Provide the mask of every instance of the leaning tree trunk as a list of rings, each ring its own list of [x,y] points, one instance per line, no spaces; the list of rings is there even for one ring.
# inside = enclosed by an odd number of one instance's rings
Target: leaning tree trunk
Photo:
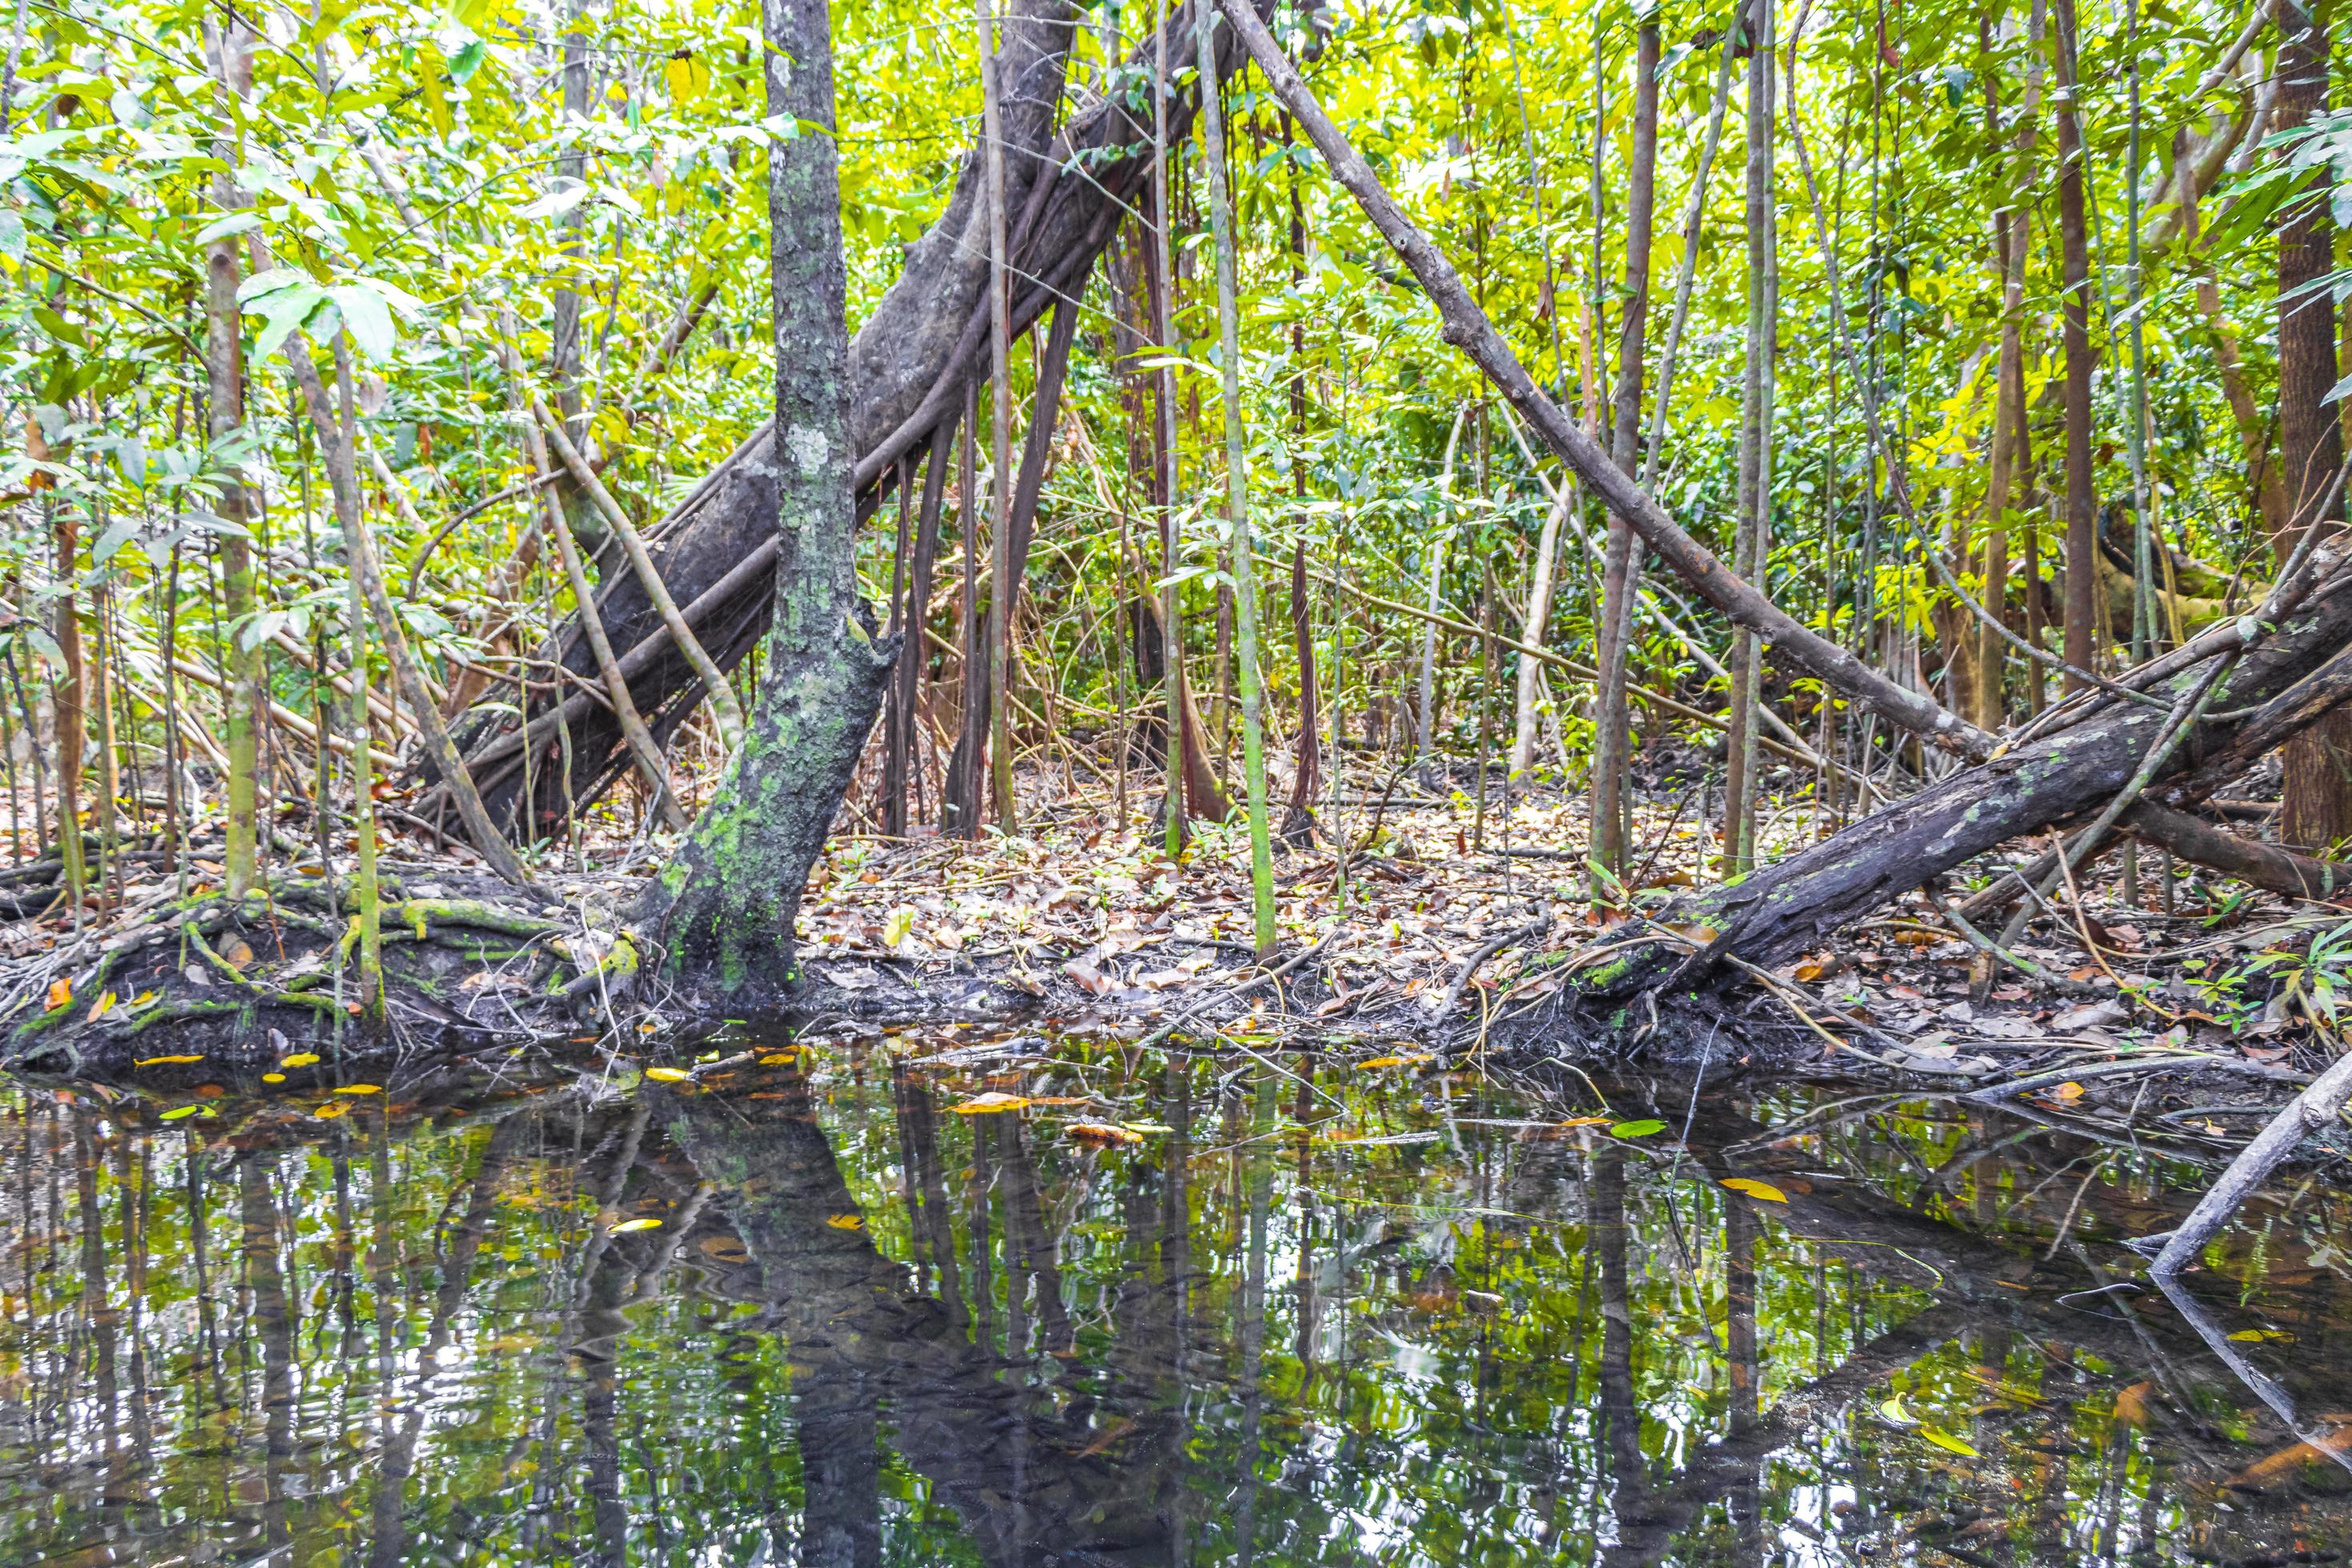
[[[1067,0],[1009,0],[999,61],[1013,288],[1010,329],[1017,336],[1077,288],[1140,195],[1151,164],[1150,109],[1118,99],[1097,101],[1054,132],[1075,13]],[[903,273],[849,344],[846,440],[860,516],[880,505],[905,454],[920,451],[939,425],[954,416],[987,349],[985,188],[977,154],[969,155],[945,213],[909,253]],[[772,522],[773,428],[763,425],[646,535],[648,547],[671,596],[717,666],[731,672],[766,634],[780,552]],[[495,690],[463,731],[467,760],[500,828],[517,838],[561,820],[568,790],[551,699],[533,701],[527,731],[534,765],[522,768],[527,730],[512,717],[512,693]],[[666,742],[702,701],[703,689],[633,573],[616,573],[601,586],[594,608],[654,737]],[[577,689],[561,704],[572,743],[568,795],[582,805],[599,796],[629,763],[624,737],[604,705]],[[578,617],[557,637],[556,658],[593,683],[594,662]],[[1185,89],[1168,105],[1171,139],[1183,135],[1197,104],[1197,89]],[[1176,47],[1192,37],[1193,5],[1175,6],[1167,26]],[[1221,33],[1220,68],[1229,74],[1241,52]],[[1130,58],[1148,66],[1154,45],[1146,37]]]
[[[843,461],[849,441],[849,350],[840,221],[829,16],[826,0],[766,0],[769,110],[789,121],[827,128],[827,133],[785,141],[772,148],[770,169],[771,261],[776,352],[776,416],[781,461],[746,472],[743,481],[764,489],[780,551],[767,668],[749,731],[686,845],[648,894],[645,913],[675,970],[730,995],[779,989],[793,978],[793,923],[806,876],[822,848],[873,724],[896,659],[896,647],[875,635],[871,612],[859,593],[855,563],[856,500]]]

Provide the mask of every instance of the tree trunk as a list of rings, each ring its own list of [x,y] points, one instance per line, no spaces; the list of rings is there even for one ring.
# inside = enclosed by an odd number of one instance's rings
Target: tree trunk
[[[1733,573],[1747,582],[1761,581],[1769,555],[1771,482],[1772,354],[1776,334],[1773,65],[1773,0],[1753,0],[1747,88],[1747,314]],[[1729,660],[1731,686],[1722,835],[1722,870],[1735,877],[1755,865],[1756,711],[1759,701],[1761,645],[1751,629],[1736,629]]]
[[[1591,810],[1593,858],[1611,877],[1622,877],[1626,863],[1627,814],[1624,776],[1632,742],[1626,684],[1640,563],[1631,523],[1612,514],[1607,521],[1602,603],[1595,661],[1601,677]],[[1654,19],[1642,25],[1636,38],[1634,118],[1627,212],[1624,309],[1612,412],[1612,459],[1629,475],[1638,472],[1641,409],[1649,300],[1657,141],[1659,30]]]
[[[2088,331],[2089,269],[2085,187],[2085,152],[2082,136],[2075,72],[2077,37],[2074,0],[2055,0],[2055,53],[2061,97],[2057,123],[2061,161],[2060,196],[2063,256],[2066,498],[2064,658],[2079,671],[2095,670],[2100,615],[2094,478],[2091,387],[2095,356]],[[2080,676],[2069,675],[2067,690],[2081,689],[2084,683]]]
[[[770,152],[771,266],[777,371],[775,425],[782,460],[744,480],[766,485],[780,550],[774,618],[751,731],[677,858],[648,890],[646,915],[675,969],[725,995],[773,994],[795,976],[793,923],[808,872],[819,855],[874,722],[897,650],[876,638],[871,611],[859,595],[855,566],[856,498],[843,458],[850,451],[850,363],[839,205],[830,21],[826,0],[766,0],[769,112],[819,128],[820,133],[779,142]]]
[[[1226,465],[1225,484],[1237,645],[1246,823],[1251,852],[1255,945],[1261,963],[1271,956],[1277,940],[1264,743],[1256,592],[1248,496],[1248,443],[1241,397],[1236,225],[1227,182],[1224,114],[1214,55],[1213,12],[1205,12],[1200,21],[1196,55],[1202,82],[1203,149],[1215,250],[1215,289],[1220,332],[1221,382]]]
[[[256,886],[263,654],[257,643],[247,647],[248,622],[255,610],[255,575],[246,523],[252,511],[242,479],[233,471],[224,478],[215,510],[228,527],[219,537],[226,658],[224,742],[229,763],[226,790],[225,890],[235,899]],[[242,427],[247,416],[236,236],[215,239],[205,247],[206,423],[213,441],[223,442]],[[233,17],[225,26],[209,23],[222,88],[241,100],[251,93],[253,32],[242,20]],[[214,152],[227,166],[214,178],[213,201],[225,213],[243,208],[247,203],[233,174],[239,151],[234,139],[216,139]]]
[[[2313,522],[2344,460],[2339,412],[2326,400],[2339,375],[2331,293],[2313,286],[2333,269],[2334,225],[2328,208],[2329,170],[2324,162],[2314,172],[2310,196],[2296,205],[2280,232],[2277,272],[2281,470],[2290,523],[2275,542],[2284,555],[2302,528]],[[2352,834],[2352,713],[2337,709],[2287,744],[2280,838],[2286,844],[2324,849]],[[2276,0],[2275,16],[2280,37],[2278,121],[2282,130],[2299,128],[2327,110],[2329,47],[2326,0]]]
[[[2028,456],[2023,447],[2023,330],[2026,260],[2030,240],[2029,210],[2021,198],[2011,210],[1995,214],[1996,253],[2003,272],[2002,321],[1996,369],[1996,391],[1986,510],[1988,526],[1981,599],[1994,616],[2006,616],[2011,543],[2006,515]],[[1990,626],[1978,626],[1975,700],[1964,716],[1983,729],[1997,731],[2004,725],[2006,643]],[[2016,190],[2022,192],[2032,188],[2043,14],[2040,0],[2034,0],[2029,29],[2027,78],[2014,134]],[[1988,72],[1986,93],[1990,127],[1998,138],[1998,101]],[[2028,560],[2029,574],[2039,565]]]

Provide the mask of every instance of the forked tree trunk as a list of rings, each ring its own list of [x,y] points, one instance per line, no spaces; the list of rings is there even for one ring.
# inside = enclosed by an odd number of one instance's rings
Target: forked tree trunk
[[[1072,294],[1124,216],[1145,202],[1143,186],[1151,167],[1151,106],[1119,96],[1098,101],[1054,132],[1075,11],[1068,0],[1010,0],[1002,20],[1001,85],[1014,335],[1026,331],[1057,300]],[[909,252],[905,270],[849,346],[846,443],[860,514],[879,506],[904,455],[917,450],[950,418],[987,353],[986,209],[977,158],[968,158],[945,214]],[[731,671],[766,635],[779,556],[768,468],[776,463],[772,429],[762,426],[646,535],[647,545],[672,596],[719,668]],[[607,708],[575,689],[562,703],[573,744],[568,771],[556,752],[552,699],[533,702],[530,731],[540,751],[529,771],[534,800],[525,802],[520,725],[510,716],[511,692],[498,689],[459,731],[492,816],[508,834],[520,834],[535,816],[594,800],[629,763],[623,738]],[[666,742],[698,706],[703,689],[632,573],[617,573],[599,588],[596,609],[650,731]],[[556,654],[573,673],[594,679],[594,664],[577,616],[557,639]],[[1196,87],[1171,92],[1166,111],[1171,143],[1186,134],[1198,100]],[[1175,5],[1168,21],[1172,61],[1186,62],[1194,5]],[[1148,74],[1156,46],[1147,36],[1129,58]],[[1220,72],[1230,73],[1241,52],[1220,33]]]
[[[777,143],[770,153],[771,261],[777,364],[776,418],[781,459],[759,478],[770,489],[781,553],[767,665],[749,732],[677,858],[648,891],[645,911],[675,970],[725,995],[772,994],[793,978],[793,923],[806,877],[824,844],[879,709],[897,649],[876,637],[871,613],[859,593],[855,563],[856,502],[843,459],[849,448],[849,351],[840,219],[829,9],[825,0],[766,0],[769,112],[825,132]]]

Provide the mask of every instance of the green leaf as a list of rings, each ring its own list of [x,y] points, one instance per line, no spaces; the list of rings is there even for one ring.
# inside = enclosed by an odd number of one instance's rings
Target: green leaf
[[[179,1121],[197,1114],[204,1108],[200,1105],[192,1103],[174,1108],[161,1113],[159,1120],[166,1121]]]
[[[1664,1131],[1666,1125],[1663,1121],[1653,1119],[1643,1119],[1614,1123],[1609,1129],[1610,1135],[1622,1139],[1633,1139],[1650,1136]]]
[[[116,517],[92,545],[90,554],[93,566],[104,565],[137,531],[138,521],[137,517]]]
[[[377,361],[390,359],[396,344],[396,334],[391,311],[383,296],[367,279],[332,286],[324,292],[341,310],[346,331],[363,357]]]
[[[261,221],[257,214],[250,210],[243,210],[222,216],[201,228],[191,241],[193,247],[200,249],[218,240],[258,228]]]
[[[17,265],[22,265],[26,258],[28,233],[21,215],[11,208],[0,208],[0,256]]]

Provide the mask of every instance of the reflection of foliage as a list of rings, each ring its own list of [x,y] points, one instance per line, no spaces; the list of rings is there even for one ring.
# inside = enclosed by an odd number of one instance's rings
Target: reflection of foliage
[[[1076,1419],[1143,1508],[1180,1513],[1192,1562],[1231,1561],[1245,1522],[1261,1561],[1450,1564],[1588,1560],[1658,1510],[1666,1560],[1712,1563],[1793,1530],[1889,1548],[1909,1536],[2028,1561],[2090,1560],[2121,1529],[2126,1546],[2252,1541],[2279,1520],[2257,1496],[2229,1516],[2163,1471],[2184,1462],[2168,1433],[2187,1422],[2242,1467],[2273,1434],[2241,1390],[2176,1365],[2158,1395],[2131,1333],[2071,1340],[2098,1315],[2023,1315],[2051,1293],[2029,1265],[2069,1211],[2076,1238],[2098,1236],[2117,1205],[2138,1212],[2182,1173],[2136,1155],[2079,1159],[1924,1102],[1837,1115],[1793,1090],[1755,1107],[1761,1124],[1797,1128],[1769,1205],[1726,1190],[1705,1134],[1628,1142],[1551,1126],[1544,1111],[1467,1078],[1315,1072],[1317,1095],[1266,1094],[1213,1063],[1122,1077],[1117,1048],[1074,1043],[1023,1092],[1092,1099],[1068,1113],[1178,1129],[1109,1149],[1059,1136],[1048,1109],[993,1117],[900,1115],[899,1099],[933,1093],[866,1052],[821,1047],[813,1079],[818,1112],[863,1227],[829,1233],[904,1264],[903,1288],[944,1289],[910,1191],[940,1202],[971,1316],[987,1324],[1004,1401],[974,1407],[975,1434],[1033,1396]],[[26,1092],[0,1124],[26,1272],[10,1270],[0,1373],[19,1418],[0,1436],[0,1475],[63,1458],[92,1477],[142,1441],[141,1503],[93,1487],[0,1497],[0,1560],[66,1557],[130,1521],[154,1554],[212,1540],[248,1559],[282,1542],[297,1562],[358,1556],[385,1516],[373,1503],[387,1458],[414,1444],[401,1514],[410,1561],[747,1561],[809,1504],[801,1420],[828,1347],[782,1343],[721,1185],[685,1221],[704,1171],[627,1104],[488,1102],[467,1117],[385,1128],[381,1100],[331,1125],[224,1095],[217,1120],[160,1128]],[[1729,1483],[1681,1494],[1732,1426],[1738,1383],[1729,1249],[1753,1236],[1756,1406],[1769,1414],[1924,1311],[1967,1308]],[[978,1563],[986,1557],[942,1482],[898,1454],[887,1405],[875,1493],[886,1563]],[[1862,1226],[1890,1213],[1935,1233],[2028,1238],[2011,1283],[1951,1271],[1940,1293]],[[2262,1266],[2286,1273],[2344,1232],[2340,1209],[2314,1204],[2274,1230]],[[1041,1310],[1048,1279],[1069,1319],[1068,1353],[1052,1355]],[[1611,1429],[1607,1387],[1622,1377],[1637,1419],[1628,1446]],[[1823,1201],[1857,1227],[1843,1243],[1798,1223]],[[1623,1226],[1596,1198],[1605,1162],[1623,1167]],[[1607,1319],[1611,1277],[1626,1286],[1621,1365]],[[2312,1545],[2352,1545],[2340,1523],[2305,1519]],[[935,1086],[943,1105],[991,1083],[978,1073]],[[2313,1334],[2281,1295],[2268,1321]],[[467,1279],[443,1273],[478,1244]]]

